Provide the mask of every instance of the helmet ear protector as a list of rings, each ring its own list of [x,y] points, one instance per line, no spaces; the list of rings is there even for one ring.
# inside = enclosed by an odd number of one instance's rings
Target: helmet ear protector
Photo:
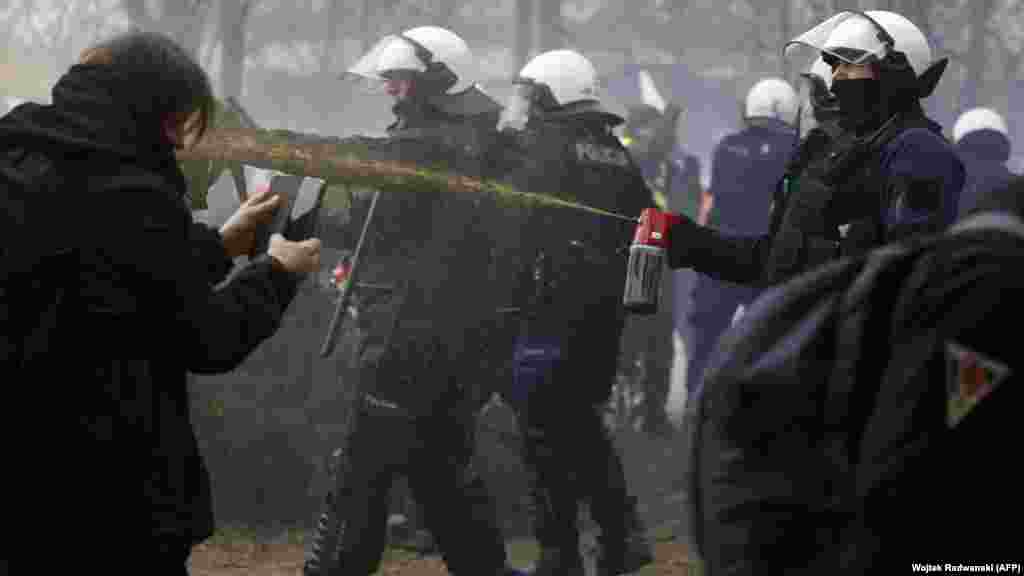
[[[523,100],[528,104],[528,108],[530,116],[537,115],[542,115],[547,112],[551,112],[560,107],[560,105],[554,96],[553,92],[547,84],[537,82],[528,78],[519,78],[515,82]]]
[[[458,82],[458,77],[445,63],[434,59],[433,53],[420,43],[408,36],[402,34],[398,35],[409,43],[414,49],[416,56],[424,65],[426,69],[416,80],[426,94],[441,94],[445,93]]]
[[[834,112],[838,110],[838,101],[834,94],[830,92],[829,88],[824,79],[814,74],[805,72],[799,75],[808,80],[810,87],[810,101],[815,110],[819,110],[829,112]]]

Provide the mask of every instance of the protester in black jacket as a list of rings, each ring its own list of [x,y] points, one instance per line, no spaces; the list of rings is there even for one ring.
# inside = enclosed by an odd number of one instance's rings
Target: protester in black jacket
[[[183,572],[192,546],[212,535],[214,524],[208,475],[191,425],[186,373],[226,373],[239,365],[261,342],[273,335],[304,274],[318,268],[319,239],[294,244],[274,235],[267,253],[250,260],[223,288],[215,289],[231,270],[233,258],[249,251],[257,225],[270,219],[278,201],[266,193],[250,198],[218,232],[193,222],[186,200],[186,183],[174,153],[201,138],[210,121],[213,99],[207,75],[181,47],[161,35],[131,32],[90,48],[54,85],[51,105],[22,104],[0,120],[0,140],[5,168],[30,176],[51,166],[61,185],[49,187],[11,232],[21,235],[19,246],[4,246],[13,255],[32,246],[36,239],[73,255],[58,274],[70,288],[60,306],[47,350],[17,372],[14,384],[47,409],[45,422],[48,435],[39,435],[34,454],[32,512],[47,523],[45,534],[61,531],[61,519],[73,523],[75,535],[56,534],[58,552],[41,559],[50,574],[56,563],[80,567],[116,543],[118,557],[123,549],[143,563],[136,573]],[[14,279],[5,275],[5,298],[33,297],[13,290]]]

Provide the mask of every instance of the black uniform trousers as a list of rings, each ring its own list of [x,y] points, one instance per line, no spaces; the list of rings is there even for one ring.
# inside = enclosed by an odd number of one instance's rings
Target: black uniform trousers
[[[363,404],[356,429],[349,441],[349,457],[346,461],[336,506],[346,521],[341,543],[341,566],[343,574],[371,574],[378,570],[387,541],[387,519],[389,514],[392,488],[399,474],[407,477],[413,496],[422,505],[426,526],[433,534],[450,573],[455,575],[500,574],[505,564],[504,540],[495,518],[493,505],[481,478],[474,473],[470,464],[472,450],[463,417],[449,412],[414,418],[373,398]]]
[[[601,362],[589,357],[548,359],[530,367],[530,354],[520,354],[517,360],[513,407],[524,435],[524,457],[531,472],[535,535],[542,547],[559,549],[566,553],[575,553],[579,550],[578,505],[581,501],[589,502],[591,515],[602,531],[599,538],[604,555],[615,558],[624,553],[631,526],[631,515],[635,513],[635,502],[629,497],[623,465],[603,420],[604,407],[610,393],[613,374],[596,368]],[[544,338],[540,348],[553,346],[556,340]],[[606,383],[598,382],[599,372],[605,372]],[[531,345],[520,340],[520,350]]]

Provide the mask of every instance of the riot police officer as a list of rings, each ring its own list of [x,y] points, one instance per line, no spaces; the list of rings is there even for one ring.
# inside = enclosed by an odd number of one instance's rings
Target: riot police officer
[[[774,194],[769,233],[748,238],[697,225],[684,217],[670,230],[669,265],[674,268],[689,267],[722,280],[743,284],[771,285],[842,256],[861,253],[878,245],[917,234],[942,231],[956,217],[958,197],[964,181],[964,166],[941,133],[941,127],[925,116],[919,100],[931,94],[945,68],[946,60],[933,61],[931,48],[921,30],[903,16],[890,11],[844,12],[837,14],[786,45],[812,47],[832,69],[831,90],[839,101],[838,137],[828,143],[828,154],[819,154],[797,170],[787,170]]]
[[[578,503],[586,501],[601,531],[599,573],[612,575],[635,571],[653,559],[636,517],[635,501],[628,493],[622,464],[602,420],[614,380],[624,318],[619,288],[607,286],[608,277],[625,278],[625,259],[621,250],[629,240],[629,222],[583,210],[537,206],[524,225],[521,244],[524,274],[521,281],[524,313],[515,347],[514,386],[506,395],[517,414],[524,434],[525,459],[534,473],[532,490],[536,505],[535,534],[543,549],[534,574],[583,574],[577,525]],[[514,95],[508,106],[508,143],[503,152],[503,179],[521,189],[564,197],[607,211],[631,215],[651,204],[650,194],[629,155],[611,130],[623,120],[601,108],[597,93],[595,68],[582,54],[568,50],[556,50],[537,55],[519,72]]]
[[[384,90],[394,98],[393,113],[396,120],[386,128],[390,135],[419,136],[418,128],[433,136],[441,128],[454,123],[471,122],[488,132],[495,128],[501,109],[477,84],[469,82],[473,59],[465,41],[450,31],[436,26],[421,26],[382,39],[348,69],[348,74],[374,82],[384,81]]]
[[[371,207],[375,206],[360,258],[362,269],[356,286],[354,311],[341,351],[346,361],[343,386],[358,386],[362,396],[356,399],[357,423],[344,451],[336,451],[334,479],[305,569],[306,574],[371,574],[377,570],[386,544],[386,524],[392,484],[399,475],[406,476],[452,575],[506,574],[504,540],[484,485],[472,467],[474,399],[471,389],[479,375],[464,373],[476,354],[473,332],[477,323],[493,311],[478,295],[486,293],[489,254],[487,233],[481,229],[473,202],[462,195],[427,190],[379,195],[376,200],[357,193],[352,199],[352,218],[336,242],[353,248]],[[427,26],[383,38],[349,70],[354,74],[383,83],[395,100],[396,122],[388,127],[389,139],[367,141],[370,155],[381,159],[439,163],[471,176],[480,176],[485,146],[494,133],[501,106],[467,83],[462,69],[472,57],[463,39],[445,29]]]
[[[992,108],[974,108],[963,113],[958,119],[953,128],[953,138],[959,155],[966,165],[967,179],[959,204],[960,214],[965,214],[973,209],[978,200],[989,192],[1003,186],[1009,182],[1013,175],[1007,165],[1011,152],[1008,127],[1003,117]]]
[[[748,92],[745,101],[745,129],[727,136],[716,147],[713,158],[710,194],[715,223],[722,232],[747,237],[753,237],[768,234],[768,216],[774,185],[781,177],[797,143],[797,133],[793,126],[798,113],[798,96],[790,84],[780,78],[765,78],[756,83]],[[699,273],[694,291],[692,312],[693,344],[689,360],[687,383],[689,387],[688,402],[695,401],[701,391],[704,365],[720,335],[730,324],[735,315],[755,298],[758,290],[753,286],[721,281]]]

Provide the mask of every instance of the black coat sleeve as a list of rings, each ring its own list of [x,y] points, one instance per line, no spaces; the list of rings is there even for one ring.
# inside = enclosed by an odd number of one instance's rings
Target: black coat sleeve
[[[258,345],[274,334],[287,307],[296,294],[301,277],[272,267],[270,256],[263,255],[253,260],[217,290],[211,286],[211,263],[221,260],[213,267],[222,271],[226,258],[222,247],[217,255],[211,236],[196,229],[187,210],[163,190],[133,188],[108,191],[112,200],[121,205],[125,213],[139,213],[139,217],[117,227],[119,233],[106,242],[108,251],[118,260],[134,267],[134,277],[149,304],[147,308],[151,317],[169,320],[172,328],[163,334],[161,340],[176,348],[175,354],[191,372],[211,374],[228,372],[241,364]]]
[[[227,256],[223,244],[223,239],[218,230],[199,222],[192,221],[188,226],[189,244],[193,258],[199,265],[206,277],[207,282],[211,286],[218,284],[226,278],[233,266],[232,260]]]
[[[673,269],[689,268],[718,280],[747,285],[759,283],[762,274],[763,264],[766,260],[771,242],[771,236],[744,236],[728,234],[708,226],[701,226],[682,214],[682,221],[672,228],[669,235],[668,266]]]

